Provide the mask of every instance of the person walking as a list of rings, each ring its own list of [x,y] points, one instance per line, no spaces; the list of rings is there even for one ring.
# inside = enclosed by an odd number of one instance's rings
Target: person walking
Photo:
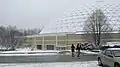
[[[77,57],[81,56],[80,55],[80,49],[81,47],[79,43],[77,43],[77,48],[76,46],[77,53]]]
[[[71,47],[72,57],[74,57],[75,47],[73,43]]]

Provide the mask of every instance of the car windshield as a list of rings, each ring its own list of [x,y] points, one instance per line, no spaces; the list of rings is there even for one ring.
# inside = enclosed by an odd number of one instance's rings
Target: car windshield
[[[113,52],[115,57],[120,57],[120,50],[114,50]]]

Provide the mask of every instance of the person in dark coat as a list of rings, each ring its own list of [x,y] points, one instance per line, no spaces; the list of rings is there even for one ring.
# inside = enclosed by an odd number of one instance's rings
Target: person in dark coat
[[[75,47],[73,43],[71,47],[72,57],[74,57]]]
[[[81,56],[80,55],[80,52],[81,46],[78,42],[77,44],[77,48],[76,46],[77,53],[77,57]]]

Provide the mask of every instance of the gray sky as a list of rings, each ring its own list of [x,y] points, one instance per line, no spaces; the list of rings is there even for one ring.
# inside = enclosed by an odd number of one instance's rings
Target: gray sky
[[[79,5],[88,4],[92,4],[96,3],[96,0],[89,0],[91,1],[87,0],[0,0],[0,25],[15,25],[19,28],[38,28],[47,24],[51,22],[52,23],[53,23],[57,20],[59,20],[62,16],[71,11],[75,8],[81,6]],[[106,4],[107,3],[113,3],[115,4],[120,2],[119,0],[104,0]]]

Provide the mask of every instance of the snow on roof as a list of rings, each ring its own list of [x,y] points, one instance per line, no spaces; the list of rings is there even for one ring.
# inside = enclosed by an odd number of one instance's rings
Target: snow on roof
[[[113,46],[115,45],[118,45],[119,47],[120,43],[120,42],[108,42],[105,44]]]
[[[120,48],[109,48],[106,50],[120,50]]]
[[[62,36],[68,34],[74,34],[71,32],[62,32],[56,33],[52,33],[48,32],[50,33],[41,33],[40,36],[57,36],[55,35],[60,36]]]
[[[112,27],[114,31],[118,31],[120,27],[119,28],[120,22],[119,24],[120,20],[120,7],[119,5],[111,4],[105,4],[101,5],[81,5],[81,8],[77,8],[77,9],[73,10],[73,12],[67,14],[69,15],[67,15],[60,20],[56,21],[57,22],[53,22],[49,24],[47,24],[49,25],[45,27],[40,34],[49,33],[53,33],[68,32],[73,32],[80,31],[84,31],[83,29],[84,25],[87,20],[87,19],[92,12],[97,9],[101,9],[106,16],[107,16],[107,21],[105,22],[110,23],[108,24]],[[79,34],[83,33],[84,32],[79,32]]]
[[[34,37],[38,37],[49,36],[65,36],[67,34],[75,34],[71,32],[60,32],[58,33],[42,33],[38,35],[34,35],[24,36],[28,38]]]

